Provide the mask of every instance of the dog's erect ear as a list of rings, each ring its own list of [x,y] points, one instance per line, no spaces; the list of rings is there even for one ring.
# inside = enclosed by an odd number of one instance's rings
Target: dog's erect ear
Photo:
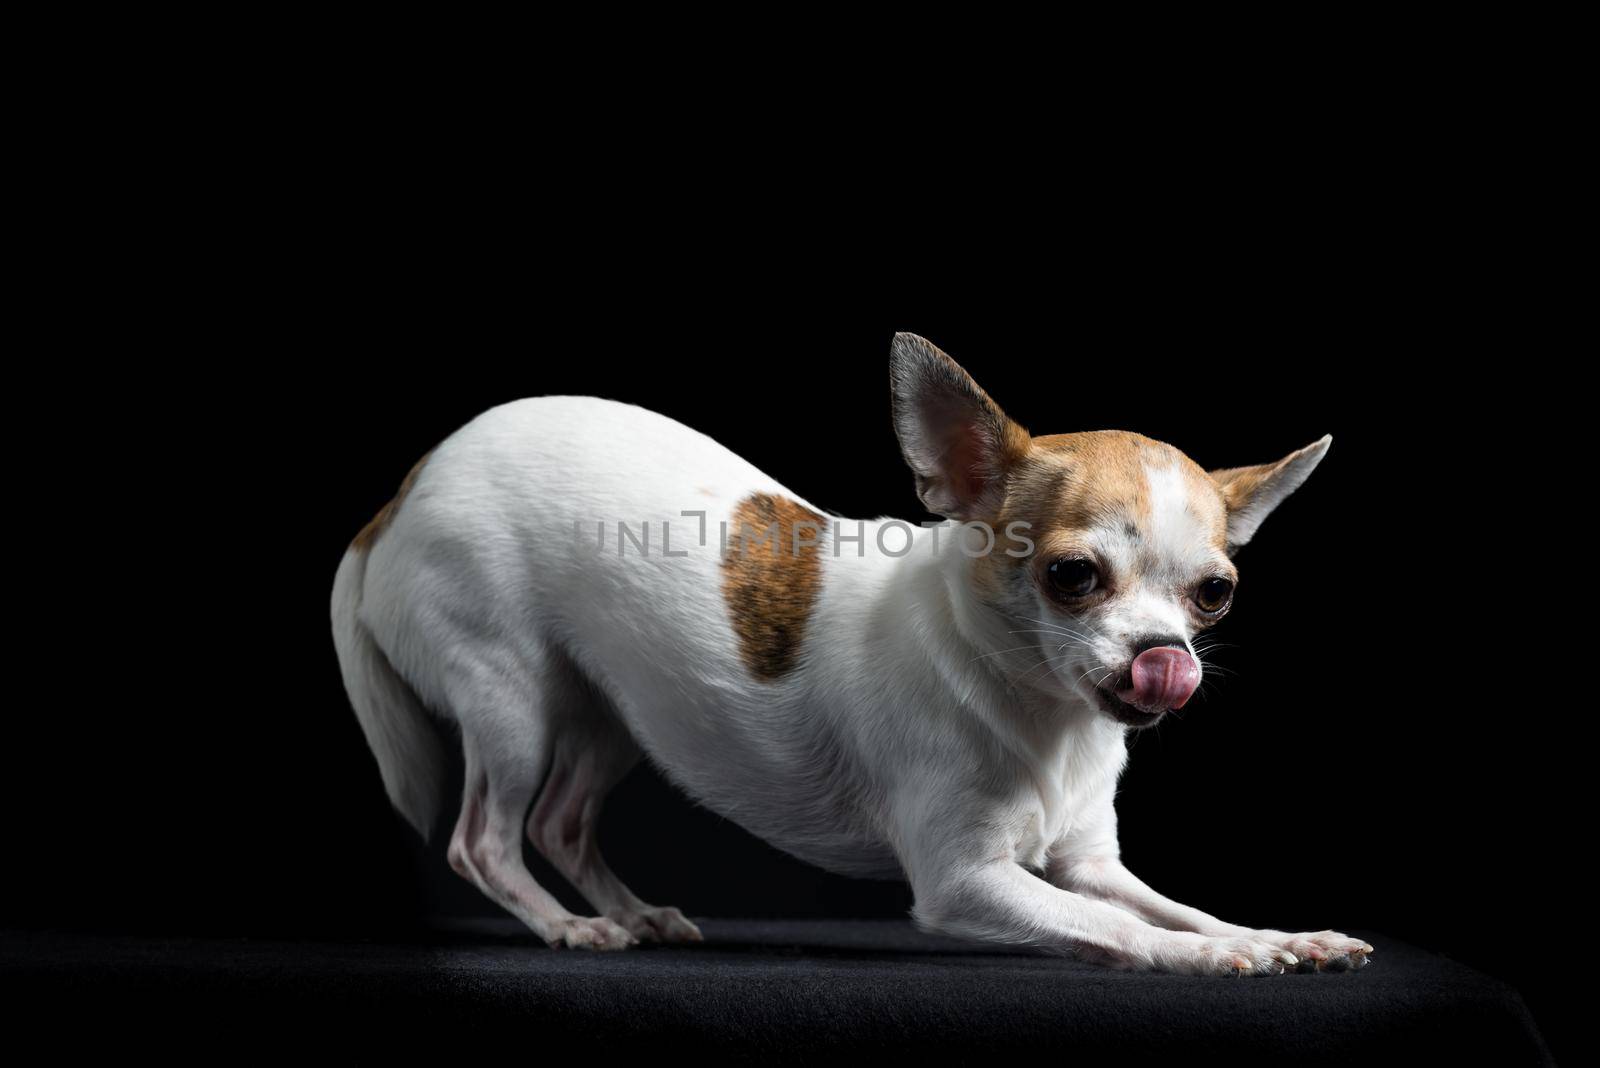
[[[1327,452],[1333,438],[1328,435],[1274,463],[1213,471],[1209,473],[1219,487],[1227,507],[1227,544],[1230,553],[1248,542],[1266,516],[1306,480]]]
[[[893,418],[902,453],[916,476],[918,495],[929,512],[968,522],[990,515],[1002,502],[1005,471],[1027,451],[1030,439],[1026,431],[1011,420],[955,361],[922,337],[904,332],[895,334],[891,349],[891,382]]]

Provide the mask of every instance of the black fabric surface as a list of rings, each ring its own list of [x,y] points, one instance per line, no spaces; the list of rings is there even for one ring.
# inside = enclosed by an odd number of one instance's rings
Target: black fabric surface
[[[575,1042],[594,1052],[661,1052],[708,1057],[808,1060],[824,1055],[928,1055],[974,1062],[1005,1054],[1282,1055],[1305,1061],[1462,1056],[1482,1064],[1547,1063],[1548,1055],[1520,996],[1508,986],[1445,958],[1373,933],[1356,932],[1376,946],[1373,964],[1357,973],[1297,974],[1255,979],[1195,978],[1117,972],[1058,958],[1001,952],[923,935],[902,921],[700,921],[707,943],[600,954],[546,949],[509,922],[477,921],[398,942],[312,942],[160,938],[31,932],[0,935],[0,978],[12,1030],[47,1032],[57,1052],[88,1046],[225,1054],[392,1050],[416,1052],[437,1044],[480,1048],[501,1042],[534,1050],[552,1041]]]

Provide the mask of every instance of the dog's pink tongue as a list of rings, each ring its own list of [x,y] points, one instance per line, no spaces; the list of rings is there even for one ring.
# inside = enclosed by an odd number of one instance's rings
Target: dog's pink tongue
[[[1174,647],[1159,647],[1146,650],[1135,659],[1131,667],[1132,687],[1119,692],[1118,696],[1124,701],[1147,708],[1181,708],[1193,694],[1200,681],[1200,672],[1197,664],[1187,651]]]

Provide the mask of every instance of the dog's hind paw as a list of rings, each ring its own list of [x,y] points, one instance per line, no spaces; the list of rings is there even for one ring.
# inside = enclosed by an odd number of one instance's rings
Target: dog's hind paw
[[[638,940],[646,942],[678,943],[703,941],[704,937],[696,925],[685,917],[679,909],[671,907],[647,907],[637,909],[620,909],[607,911],[607,917],[624,927]]]
[[[547,941],[554,948],[566,948],[604,950],[624,949],[637,944],[639,940],[623,926],[606,917],[583,918],[579,917],[559,923]]]

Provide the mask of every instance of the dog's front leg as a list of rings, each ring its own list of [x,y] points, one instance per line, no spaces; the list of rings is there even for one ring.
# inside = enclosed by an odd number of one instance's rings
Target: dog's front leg
[[[1115,817],[1108,801],[1103,811],[1076,834],[1064,839],[1051,850],[1045,876],[1052,885],[1093,900],[1113,905],[1154,926],[1221,939],[1241,939],[1267,943],[1293,956],[1302,967],[1338,970],[1365,966],[1373,946],[1335,931],[1293,934],[1275,930],[1246,928],[1226,922],[1161,895],[1133,874],[1121,861],[1117,843]]]
[[[1041,948],[1123,968],[1156,970],[1188,974],[1279,974],[1294,960],[1290,953],[1262,941],[1243,937],[1209,937],[1198,933],[1169,930],[1154,926],[1116,906],[1053,886],[1007,859],[982,862],[961,861],[948,854],[911,867],[916,904],[912,916],[926,929],[968,938]]]

